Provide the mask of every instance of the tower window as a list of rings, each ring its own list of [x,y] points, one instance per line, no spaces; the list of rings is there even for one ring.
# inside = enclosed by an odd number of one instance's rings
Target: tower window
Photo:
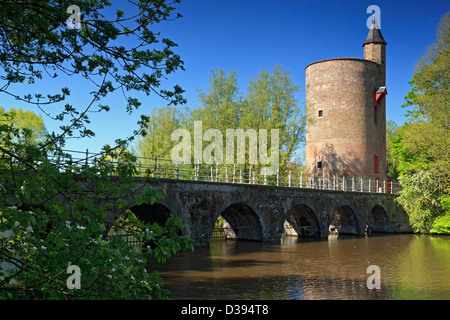
[[[323,110],[321,109],[322,110],[318,110],[318,117],[321,118],[323,117]]]
[[[318,161],[317,164],[317,169],[322,169],[322,161]]]

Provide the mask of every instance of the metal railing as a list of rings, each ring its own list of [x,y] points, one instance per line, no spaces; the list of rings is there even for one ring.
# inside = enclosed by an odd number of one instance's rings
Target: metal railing
[[[141,250],[143,247],[144,243],[142,240],[138,240],[135,236],[136,235],[129,234],[123,233],[125,234],[117,234],[113,235],[115,237],[120,237],[126,244],[130,245],[136,250]],[[105,237],[106,242],[107,241],[109,241],[112,236],[111,234]]]
[[[299,170],[289,170],[270,175],[267,172],[267,168],[250,165],[186,163],[174,162],[168,159],[143,157],[136,157],[137,161],[133,164],[136,168],[136,176],[150,176],[156,178],[162,178],[178,180],[206,181],[220,183],[268,185],[276,186],[328,190],[350,192],[391,193],[397,194],[401,189],[400,184],[396,181],[386,179],[382,180],[375,177],[365,177],[329,176],[306,175],[305,173]],[[92,153],[87,151],[62,150],[72,156],[71,160],[74,164],[95,166],[97,162],[96,159],[105,154],[99,153]],[[111,165],[117,167],[124,162],[111,160]],[[114,170],[112,170],[112,175],[114,175]]]

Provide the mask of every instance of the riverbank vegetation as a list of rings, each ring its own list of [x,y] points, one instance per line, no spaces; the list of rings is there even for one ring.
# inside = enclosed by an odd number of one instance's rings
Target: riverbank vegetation
[[[450,12],[444,15],[439,24],[436,42],[429,47],[427,53],[418,61],[413,78],[410,83],[412,88],[405,98],[406,102],[403,107],[407,109],[407,122],[401,127],[397,127],[393,124],[387,129],[387,138],[392,137],[392,143],[388,148],[388,157],[390,164],[389,176],[399,179],[402,187],[398,201],[405,209],[409,215],[412,227],[416,232],[427,233],[450,234],[450,66]]]

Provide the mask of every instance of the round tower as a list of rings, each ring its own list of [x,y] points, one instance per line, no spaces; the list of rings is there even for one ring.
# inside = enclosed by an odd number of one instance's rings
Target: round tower
[[[306,113],[307,117],[306,136],[306,167],[308,175],[312,175],[329,177],[334,176],[343,177],[368,178],[374,181],[384,181],[386,177],[386,117],[385,113],[386,77],[386,53],[385,48],[386,44],[374,19],[366,40],[363,45],[364,49],[364,59],[354,58],[339,58],[320,61],[311,64],[306,67]]]

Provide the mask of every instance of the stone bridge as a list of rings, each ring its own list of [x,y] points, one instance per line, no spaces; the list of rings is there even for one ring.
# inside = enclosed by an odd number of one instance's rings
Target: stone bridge
[[[249,184],[167,179],[160,179],[152,187],[165,193],[165,197],[152,205],[145,204],[129,208],[141,219],[148,222],[164,222],[170,212],[184,221],[185,227],[184,234],[190,236],[196,244],[208,243],[217,218],[223,216],[224,225],[232,229],[236,238],[244,240],[265,241],[279,239],[283,232],[313,236],[325,236],[329,233],[330,227],[340,234],[351,234],[364,235],[367,225],[372,232],[411,232],[407,214],[395,201],[396,195],[391,194],[329,190]]]

